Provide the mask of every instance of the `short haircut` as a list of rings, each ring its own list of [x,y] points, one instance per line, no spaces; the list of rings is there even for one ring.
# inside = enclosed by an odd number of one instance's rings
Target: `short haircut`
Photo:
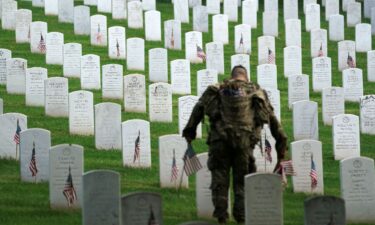
[[[242,77],[246,78],[247,81],[247,70],[244,66],[240,65],[235,65],[237,66],[234,66],[231,72],[231,78],[234,79],[242,76]]]

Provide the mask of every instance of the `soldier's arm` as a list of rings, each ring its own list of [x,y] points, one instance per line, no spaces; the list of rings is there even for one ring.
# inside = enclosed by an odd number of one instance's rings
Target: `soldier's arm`
[[[208,87],[202,95],[193,109],[190,117],[187,124],[184,129],[182,135],[188,141],[194,140],[196,136],[196,130],[198,125],[203,119],[205,115],[210,109],[211,104],[213,100],[217,97],[218,90],[217,86],[211,86]]]

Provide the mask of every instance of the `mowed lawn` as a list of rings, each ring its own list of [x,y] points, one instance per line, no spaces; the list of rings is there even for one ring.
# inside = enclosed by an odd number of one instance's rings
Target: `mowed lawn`
[[[125,194],[136,191],[147,191],[156,192],[162,194],[164,225],[174,225],[184,221],[200,219],[196,217],[195,188],[195,177],[190,177],[190,188],[179,191],[173,189],[161,189],[159,183],[158,136],[178,133],[178,109],[177,103],[178,95],[173,95],[173,123],[151,123],[152,169],[134,169],[122,167],[122,151],[99,151],[94,148],[94,136],[77,136],[69,134],[67,118],[53,118],[44,116],[44,107],[25,107],[25,95],[7,95],[5,86],[0,86],[0,96],[4,101],[4,112],[19,112],[28,116],[28,128],[43,128],[51,131],[52,137],[52,145],[67,143],[72,143],[84,146],[84,170],[88,171],[96,169],[109,169],[121,173],[121,193]],[[37,184],[20,182],[20,174],[19,163],[13,160],[0,159],[0,225],[26,224],[30,225],[73,224],[81,224],[81,210],[74,211],[52,210],[49,206],[49,196],[48,183],[41,183]],[[333,160],[332,139],[332,130],[330,126],[324,126],[322,122],[321,107],[321,94],[312,92],[312,60],[310,56],[310,34],[304,31],[305,22],[302,7],[302,1],[299,1],[299,17],[302,23],[302,41],[303,73],[310,76],[310,99],[319,103],[319,135],[323,145],[324,190],[326,195],[340,196],[339,161]],[[102,65],[113,63],[121,64],[126,68],[125,60],[109,60],[107,47],[90,47],[89,36],[78,36],[73,34],[73,24],[58,23],[57,16],[44,16],[44,9],[32,7],[30,2],[18,1],[18,8],[25,8],[33,10],[33,21],[43,21],[48,22],[48,32],[56,31],[64,33],[65,43],[76,42],[83,44],[83,54],[96,54],[100,56]],[[281,111],[282,123],[289,137],[289,142],[293,142],[292,129],[292,112],[288,109],[287,90],[287,81],[284,77],[283,52],[285,45],[285,36],[282,5],[280,0],[279,11],[279,36],[276,40],[276,59],[278,74],[278,86],[281,93]],[[44,55],[31,54],[29,44],[16,44],[14,31],[0,30],[0,48],[6,48],[11,50],[13,56],[28,59],[28,67],[47,67],[49,77],[62,76],[62,66],[56,66],[46,65]],[[289,179],[289,186],[284,192],[284,220],[286,225],[303,225],[303,203],[310,195],[298,193],[293,193]],[[262,36],[262,19],[263,3],[260,3],[258,15],[258,28],[252,30],[251,80],[256,82],[256,68],[258,59],[257,37]],[[328,45],[329,52],[328,56],[332,58],[332,74],[333,86],[342,86],[342,74],[338,69],[338,60],[337,43],[330,41]],[[375,83],[367,82],[366,53],[357,53],[357,64],[359,68],[363,69],[365,94],[375,94]],[[361,156],[375,157],[374,136],[361,135]],[[229,23],[230,44],[225,46],[225,71],[228,75],[230,71],[230,56],[234,54],[234,23]],[[152,48],[163,47],[165,42],[155,42],[145,41],[146,71],[124,71],[124,75],[135,73],[145,74],[148,87],[148,50]],[[157,2],[157,8],[161,13],[163,21],[173,18],[173,7],[171,2]],[[192,94],[196,95],[196,77],[197,71],[205,68],[205,64],[191,64],[191,80]],[[207,152],[207,147],[204,140],[207,135],[206,124],[203,126],[204,138],[194,142],[194,146],[197,152]],[[130,113],[122,111],[122,121],[135,118],[148,120],[148,113]],[[185,52],[168,50],[168,61],[185,58]],[[346,113],[359,115],[359,105],[355,103],[346,103]],[[80,79],[69,78],[69,92],[80,90]],[[126,29],[127,38],[132,37],[144,37],[144,30]],[[127,21],[112,20],[111,15],[107,14],[108,27],[117,25],[127,27]],[[184,33],[192,30],[192,10],[190,10],[190,18],[191,24],[182,24],[182,46],[184,46]],[[109,101],[122,104],[122,102],[102,99],[101,91],[94,91],[94,104]],[[345,27],[345,40],[355,40],[355,29]],[[203,33],[203,43],[212,42],[211,23],[212,19],[210,15],[210,33]],[[321,27],[328,30],[328,24],[324,19],[324,8],[322,8],[321,19]],[[96,7],[91,7],[91,16],[96,14]],[[74,5],[82,5],[84,1],[76,1]],[[239,21],[241,21],[241,10],[239,10]],[[221,81],[228,76],[220,76]],[[235,224],[232,220],[230,224]]]

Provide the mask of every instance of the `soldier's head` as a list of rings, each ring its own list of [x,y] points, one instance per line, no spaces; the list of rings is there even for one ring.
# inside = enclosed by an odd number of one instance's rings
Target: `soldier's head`
[[[246,81],[248,81],[247,71],[245,67],[241,65],[236,65],[232,70],[231,75],[231,79]]]

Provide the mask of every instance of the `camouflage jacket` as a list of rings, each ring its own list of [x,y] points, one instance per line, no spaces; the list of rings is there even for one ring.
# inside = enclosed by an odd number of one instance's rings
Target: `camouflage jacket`
[[[254,142],[260,141],[260,135],[264,124],[269,124],[270,129],[273,136],[276,140],[276,148],[279,160],[283,158],[287,147],[287,137],[283,130],[274,113],[273,108],[270,103],[266,92],[257,85],[251,82],[246,82],[238,80],[228,80],[221,84],[209,86],[202,95],[194,108],[187,124],[183,131],[183,136],[194,140],[196,136],[196,128],[206,115],[209,117],[210,125],[209,137],[207,141],[208,144],[214,139],[226,140],[227,132],[235,132],[240,130],[248,134],[249,138],[254,138]]]

